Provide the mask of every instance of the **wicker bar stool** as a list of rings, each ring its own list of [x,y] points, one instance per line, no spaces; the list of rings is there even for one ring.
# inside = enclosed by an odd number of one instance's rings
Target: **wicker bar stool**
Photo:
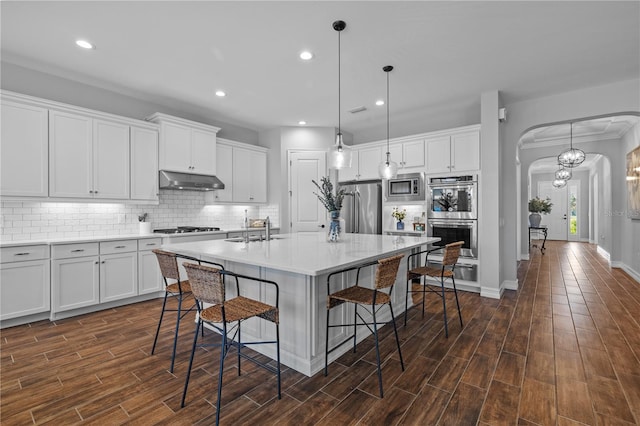
[[[185,407],[185,401],[199,332],[204,326],[203,322],[212,327],[221,334],[220,349],[220,365],[218,379],[216,410],[216,425],[219,424],[224,361],[232,345],[237,347],[238,376],[241,374],[240,359],[245,358],[273,373],[277,376],[277,396],[281,398],[280,347],[279,338],[279,288],[276,282],[263,279],[242,275],[208,266],[184,263],[194,296],[198,302],[199,312],[187,374],[181,403],[181,407]],[[241,322],[254,317],[258,317],[274,323],[276,331],[276,340],[272,341],[241,342]],[[271,305],[242,296],[240,290],[240,280],[244,283],[263,283],[273,286],[275,290],[275,304]],[[241,351],[247,345],[276,344],[276,368],[261,362],[257,359]],[[235,280],[237,297],[226,299],[225,276]],[[205,308],[205,304],[212,305]],[[230,327],[227,325],[236,323]]]
[[[407,322],[408,293],[422,293],[422,316],[424,319],[424,314],[425,296],[427,291],[438,294],[442,298],[443,306],[444,324],[446,337],[448,337],[448,328],[447,321],[446,300],[445,296],[447,292],[454,292],[457,306],[460,324],[463,328],[463,322],[455,283],[454,272],[464,241],[458,241],[436,249],[427,250],[411,254],[407,259],[407,292],[405,296],[405,309],[404,326]],[[443,258],[441,262],[431,262],[434,263],[439,263],[441,267],[428,266],[428,257],[431,253],[442,250],[444,248]],[[412,257],[417,256],[426,253],[424,266],[409,269],[409,265]],[[414,279],[421,279],[422,290],[413,290],[412,285]],[[445,280],[451,279],[452,286],[451,290],[445,287]],[[429,287],[435,285],[439,285],[440,289],[433,289]],[[436,280],[431,283],[427,282],[427,278],[432,278]]]
[[[341,270],[330,274],[327,279],[327,287],[328,291],[325,344],[325,361],[324,376],[328,375],[328,355],[339,347],[353,339],[353,351],[356,352],[356,329],[359,324],[365,325],[374,334],[377,360],[377,370],[379,385],[380,397],[383,398],[383,388],[378,333],[378,325],[386,324],[377,322],[376,315],[383,305],[388,305],[391,313],[391,321],[393,325],[396,341],[402,369],[404,372],[404,365],[392,306],[391,295],[401,260],[405,256],[402,254],[354,267]],[[329,319],[330,310],[344,303],[354,303],[354,319],[353,324],[330,324]],[[330,292],[331,277],[351,270],[356,270],[356,281],[354,285],[332,293]],[[329,328],[349,326],[354,326],[353,336],[348,337],[333,348],[329,349]],[[374,289],[359,286],[358,284],[361,268],[377,265]],[[372,318],[371,322],[365,320],[358,312],[358,306],[368,307],[364,309],[371,314]],[[380,291],[389,288],[388,292]],[[357,323],[359,318],[361,322]]]
[[[165,293],[160,317],[157,328],[151,352],[152,356],[155,351],[159,333],[165,312],[176,312],[177,314],[170,370],[173,374],[176,352],[178,335],[181,319],[189,312],[197,307],[197,302],[194,298],[194,305],[185,310],[181,309],[183,301],[192,296],[189,280],[181,281],[180,280],[177,258],[181,258],[194,261],[200,263],[201,261],[197,259],[158,249],[152,251],[156,254],[165,285]],[[168,297],[173,297],[177,299],[178,309],[166,309],[166,305]],[[222,265],[211,263],[221,268]],[[171,283],[169,281],[176,281]]]

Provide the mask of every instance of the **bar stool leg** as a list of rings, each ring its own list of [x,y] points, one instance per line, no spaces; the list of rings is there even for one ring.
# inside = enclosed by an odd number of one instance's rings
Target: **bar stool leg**
[[[397,346],[400,360],[402,369],[403,372],[404,370],[404,366],[400,345],[399,338],[396,325],[394,313],[393,312],[392,303],[389,303],[392,319]]]
[[[442,294],[443,310],[444,317],[445,337],[449,338],[448,337],[448,324],[447,320],[446,303],[444,280],[443,276],[442,278],[441,276],[441,290]]]
[[[354,304],[354,323],[353,350],[354,354],[356,351],[356,342],[357,318],[357,304]]]
[[[463,322],[460,308],[455,281],[454,277],[452,275],[452,280],[454,291],[456,301],[459,317],[461,328],[463,327]]]
[[[223,332],[221,338],[221,344],[220,365],[218,381],[217,397],[216,408],[216,425],[219,425],[220,415],[221,399],[222,385],[224,364],[224,360],[226,356],[227,346],[226,342],[227,340],[227,328],[226,323],[223,322]]]
[[[241,323],[242,322],[238,321],[238,343],[237,352],[238,372],[238,376],[242,375],[241,374]]]
[[[158,337],[161,326],[161,325],[165,311],[166,304],[167,298],[167,293],[165,292],[162,309],[160,318],[158,324],[151,353],[153,356],[157,342]]]
[[[194,358],[197,341],[199,330],[202,326],[203,329],[202,322],[199,318],[196,325],[190,359],[186,379],[181,402],[181,407],[184,408],[188,386],[190,378],[190,375]]]
[[[373,304],[372,306],[373,324],[374,330],[375,344],[377,364],[377,372],[379,383],[380,397],[383,398],[383,389],[381,368],[378,333],[377,327],[376,314],[375,306]]]
[[[404,324],[405,328],[407,324],[408,301],[408,297],[410,290],[411,288],[412,290],[412,285],[413,279],[408,279],[407,281],[407,285],[405,295],[405,305],[404,320]]]
[[[421,277],[422,291],[422,319],[424,319],[425,304],[426,296],[426,284],[425,280],[427,280],[423,277]]]
[[[279,323],[276,323],[276,331],[277,363],[277,381],[278,399],[281,399],[281,375],[280,352],[280,342]]]
[[[328,376],[328,355],[329,349],[328,344],[329,338],[328,333],[329,335],[329,319],[330,309],[331,308],[327,307],[326,316],[326,323],[325,344],[325,359],[324,376]]]
[[[174,369],[174,365],[177,347],[177,343],[178,337],[179,327],[181,319],[181,306],[183,297],[181,292],[178,297],[178,306],[176,324],[173,347],[172,358],[170,369],[170,372],[173,373]]]

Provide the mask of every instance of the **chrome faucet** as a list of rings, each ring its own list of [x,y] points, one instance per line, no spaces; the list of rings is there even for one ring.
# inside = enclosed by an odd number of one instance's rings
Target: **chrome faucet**
[[[245,230],[244,235],[244,242],[247,243],[249,242],[249,227],[248,214],[246,209],[245,208],[244,226]]]

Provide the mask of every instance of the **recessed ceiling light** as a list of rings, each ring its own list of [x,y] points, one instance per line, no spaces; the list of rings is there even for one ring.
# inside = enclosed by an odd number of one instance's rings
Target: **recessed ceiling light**
[[[312,53],[308,51],[304,51],[300,53],[299,57],[303,60],[310,60],[314,57],[313,53]]]
[[[306,121],[302,120],[297,123],[300,125],[306,125],[307,123]]]
[[[224,97],[226,96],[226,92],[225,92],[221,90],[217,90],[215,93],[216,96],[220,97]]]
[[[382,100],[378,100],[374,103],[378,106],[381,106],[385,104],[386,103]]]
[[[93,49],[95,48],[94,45],[89,42],[85,40],[76,40],[76,45],[85,49]]]

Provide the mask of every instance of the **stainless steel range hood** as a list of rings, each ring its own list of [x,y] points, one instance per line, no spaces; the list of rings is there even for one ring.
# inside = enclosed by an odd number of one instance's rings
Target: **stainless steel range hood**
[[[220,189],[224,189],[225,187],[224,183],[215,176],[209,175],[192,174],[167,171],[159,171],[159,185],[160,189],[195,190],[193,191],[207,191]]]

